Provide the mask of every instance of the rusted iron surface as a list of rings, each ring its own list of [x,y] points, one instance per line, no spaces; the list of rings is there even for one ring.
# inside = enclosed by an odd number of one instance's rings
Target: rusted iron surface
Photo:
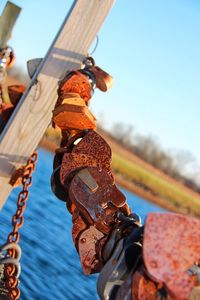
[[[25,169],[25,167],[23,166],[15,170],[11,177],[11,178],[9,182],[13,187],[16,187],[21,185],[22,183],[22,179]]]
[[[113,79],[111,75],[110,75],[99,67],[95,65],[94,67],[93,65],[86,68],[95,76],[95,79],[96,87],[100,90],[104,92],[105,92],[112,87],[113,83]]]
[[[11,85],[13,86],[8,86],[8,92],[11,103],[15,106],[16,106],[22,96],[25,91],[26,87],[22,85]]]
[[[86,135],[88,134],[88,130],[83,130],[73,136],[69,136],[71,135],[65,132],[67,131],[63,131],[62,133],[63,137],[61,143],[61,147],[57,149],[54,157],[53,167],[54,169],[58,167],[59,166],[61,166],[63,157],[65,153],[70,153],[72,152],[76,142],[81,139]],[[80,151],[79,151],[80,153],[82,152]]]
[[[97,272],[101,269],[102,265],[98,258],[96,250],[96,245],[97,241],[99,241],[104,238],[104,236],[102,232],[101,232],[93,226],[90,226],[88,229],[84,230],[82,234],[80,236],[78,244],[78,249],[82,266],[84,274],[88,275],[89,274]]]
[[[97,163],[95,159],[91,156],[85,154],[73,153],[65,153],[63,157],[62,163],[60,171],[60,180],[63,185],[66,184],[67,180],[69,183],[70,177],[69,179],[70,174],[76,171],[78,171],[82,168],[89,167],[96,167],[97,165]]]
[[[58,97],[55,108],[59,106],[64,103],[67,98],[67,103],[68,101],[68,99],[74,99],[78,99],[76,100],[75,101],[75,103],[79,100],[81,100],[82,104],[84,102],[85,104],[85,102],[80,96],[78,93],[67,92],[65,93],[60,94],[62,95],[58,95]],[[72,102],[74,103],[74,101]]]
[[[55,125],[56,124],[60,129],[65,130],[78,130],[91,129],[95,130],[96,128],[95,120],[96,120],[93,114],[91,113],[86,105],[69,104],[65,103],[57,107],[53,112],[53,117],[52,119]]]
[[[78,242],[80,234],[88,227],[84,221],[83,220],[78,211],[79,210],[74,210],[73,219],[72,236],[73,241],[78,251]]]
[[[115,214],[117,210],[125,204],[126,199],[124,195],[118,190],[110,176],[109,176],[105,170],[101,170],[101,172],[98,168],[94,168],[90,167],[92,168],[87,168],[89,172],[94,179],[98,183],[98,188],[94,193],[89,189],[85,182],[82,181],[78,174],[74,177],[71,183],[69,191],[69,195],[72,202],[74,202],[78,209],[84,214],[91,224],[95,223],[96,227],[101,231],[105,233],[109,233],[110,229],[115,223]]]
[[[87,75],[83,74],[82,70],[72,71],[59,83],[58,93],[58,97],[53,114],[52,121],[54,126],[56,125],[64,131],[69,131],[70,133],[73,131],[78,131],[86,129],[96,129],[95,118],[88,108],[88,101],[91,97],[93,92],[93,84],[91,80]]]
[[[194,286],[198,284],[196,276],[190,274],[189,269],[196,263],[200,262],[200,221],[197,219],[183,215],[168,213],[163,214],[159,213],[152,213],[147,216],[144,234],[143,252],[144,262],[150,277],[157,282],[163,283],[166,287],[170,295],[176,299],[182,300],[183,299],[189,299],[191,293]]]
[[[62,157],[62,163],[60,173],[60,179],[62,184],[64,184],[68,176],[77,169],[85,167],[89,167],[96,166],[100,169],[105,169],[111,178],[113,178],[111,168],[111,150],[109,146],[105,141],[100,135],[93,131],[89,131],[84,134],[80,142],[76,146],[72,143],[77,140],[82,135],[77,135],[73,138],[71,142],[66,145],[66,150],[67,152],[71,150],[72,153],[65,153]],[[57,161],[60,161],[61,156],[57,158]]]
[[[81,263],[85,274],[88,274],[100,271],[103,263],[102,249],[107,239],[108,234],[119,221],[116,212],[119,210],[126,215],[130,214],[130,210],[126,202],[125,196],[119,191],[115,185],[111,169],[111,149],[104,139],[94,131],[95,127],[95,118],[90,112],[88,108],[88,102],[92,95],[95,87],[105,92],[112,84],[112,77],[95,65],[93,59],[88,64],[86,63],[84,68],[80,70],[71,72],[59,83],[57,103],[53,112],[53,124],[61,128],[62,137],[61,146],[56,152],[54,160],[54,170],[51,180],[52,190],[58,198],[65,201],[68,209],[72,215],[72,220],[73,224],[72,235],[73,240],[81,259]]]
[[[116,213],[119,209],[126,215],[130,214],[130,210],[126,202],[125,196],[118,190],[114,183],[114,179],[111,170],[111,149],[104,139],[95,132],[90,130],[86,130],[79,133],[67,140],[63,142],[62,147],[56,150],[56,155],[54,161],[54,171],[52,177],[52,188],[55,194],[62,200],[67,201],[67,207],[72,215],[73,226],[72,233],[73,240],[80,256],[83,257],[82,261],[82,265],[85,273],[89,274],[99,271],[102,266],[103,260],[102,253],[102,249],[112,228],[118,221],[116,217]],[[90,235],[89,242],[83,245],[80,241],[84,234]],[[101,232],[101,235],[97,235],[94,239],[94,232]],[[84,258],[86,254],[82,254],[87,250],[88,261]],[[60,178],[58,180],[58,174],[60,174]]]
[[[59,96],[63,95],[63,96],[67,93],[75,93],[79,94],[82,99],[87,102],[91,97],[92,95],[91,89],[91,85],[87,76],[78,71],[72,71],[61,81],[59,85],[58,94]]]
[[[56,150],[52,180],[53,191],[60,199],[66,201],[67,207],[72,215],[73,228],[72,235],[73,240],[80,257],[84,273],[89,274],[97,272],[102,269],[98,287],[103,287],[104,291],[99,293],[107,299],[114,294],[115,299],[137,300],[187,300],[197,285],[198,275],[194,271],[194,264],[200,263],[200,221],[175,214],[150,214],[147,219],[143,241],[143,229],[139,218],[131,214],[124,195],[116,188],[111,168],[111,149],[104,139],[94,131],[94,118],[88,109],[88,101],[91,97],[95,87],[106,92],[112,83],[112,77],[95,65],[94,59],[87,57],[83,62],[85,67],[80,70],[70,72],[60,83],[58,90],[58,98],[53,115],[53,123],[62,128],[62,136],[61,147]],[[143,242],[143,261],[141,255]]]
[[[88,131],[88,132],[82,139],[74,148],[72,152],[75,153],[80,153],[89,155],[93,157],[98,163],[98,165],[101,165],[108,173],[113,178],[111,168],[111,162],[112,154],[110,146],[108,144],[97,132],[93,131]]]
[[[154,282],[149,279],[144,273],[143,271],[138,271],[134,273],[132,280],[132,299],[137,300],[163,300],[161,299],[169,300],[173,300],[169,296],[165,294],[165,298],[162,294],[162,285],[158,285]]]

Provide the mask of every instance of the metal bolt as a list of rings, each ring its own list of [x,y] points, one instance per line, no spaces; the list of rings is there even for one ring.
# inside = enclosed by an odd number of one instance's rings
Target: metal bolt
[[[86,241],[85,237],[84,239],[83,237],[80,241],[81,243],[85,243]]]

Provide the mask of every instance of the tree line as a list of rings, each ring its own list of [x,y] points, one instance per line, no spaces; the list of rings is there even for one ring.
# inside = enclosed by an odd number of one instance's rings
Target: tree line
[[[151,135],[148,136],[136,133],[133,126],[126,125],[118,122],[119,123],[115,123],[110,131],[111,136],[126,148],[143,160],[176,180],[180,181],[182,183],[186,186],[199,193],[200,193],[200,185],[194,180],[195,174],[189,174],[193,176],[188,177],[185,171],[190,165],[195,163],[195,159],[193,155],[188,151],[183,150],[179,151],[167,151],[162,148],[157,140],[158,139]]]

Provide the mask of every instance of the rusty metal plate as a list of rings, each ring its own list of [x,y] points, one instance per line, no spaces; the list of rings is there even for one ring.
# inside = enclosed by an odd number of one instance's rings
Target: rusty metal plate
[[[157,282],[164,283],[170,294],[176,299],[182,300],[183,299],[188,299],[194,286],[197,285],[197,280],[196,276],[191,276],[188,270],[196,263],[200,262],[200,221],[194,218],[172,213],[150,213],[147,218],[144,233],[143,254],[144,262],[150,277]]]
[[[96,85],[97,88],[104,92],[105,92],[112,87],[113,83],[113,77],[99,67],[95,65],[96,66],[90,66],[86,68],[93,73],[95,77]]]
[[[87,134],[88,131],[86,130],[82,130],[84,131],[81,131],[75,135],[73,137],[69,138],[70,134],[68,132],[64,131],[63,130],[62,135],[61,148],[56,149],[55,152],[56,152],[54,158],[53,167],[54,169],[61,165],[64,153],[71,153],[73,148],[75,145],[76,141],[80,139]]]
[[[75,245],[78,250],[78,240],[80,235],[87,227],[86,223],[85,223],[82,218],[78,213],[78,216],[73,221],[72,234],[72,238]]]
[[[88,229],[84,230],[82,234],[80,236],[78,244],[78,250],[84,274],[87,275],[92,273],[99,272],[102,267],[101,263],[98,258],[96,250],[96,245],[100,240],[104,238],[104,235],[98,230],[94,226],[90,226]]]
[[[82,169],[80,168],[91,167],[96,167],[97,165],[97,163],[95,159],[91,156],[85,154],[75,153],[65,153],[62,161],[60,173],[60,180],[63,185],[65,185],[67,181],[71,180],[69,178],[70,173]]]
[[[53,123],[57,125],[61,130],[79,130],[90,129],[95,130],[96,128],[95,120],[96,120],[94,116],[90,111],[86,105],[84,106],[80,105],[68,104],[63,104],[59,106],[53,111],[53,115],[52,119]]]
[[[87,76],[78,71],[72,71],[60,82],[58,92],[58,96],[63,95],[66,93],[75,93],[79,94],[82,99],[87,102],[91,97],[92,95],[91,90],[91,86],[89,80]]]
[[[113,177],[112,175],[111,168],[111,164],[112,152],[110,147],[108,144],[97,132],[89,130],[88,132],[77,145],[73,148],[72,152],[74,153],[78,153],[85,154],[92,156],[99,163],[97,164],[103,166],[101,167],[106,169],[110,176]]]
[[[161,288],[161,286],[159,287],[157,287],[155,283],[146,277],[143,272],[138,271],[134,273],[132,280],[132,299],[137,300],[161,300],[162,298],[160,294],[159,293],[159,288]],[[167,296],[166,300],[173,300]]]
[[[79,173],[76,174],[72,180],[71,185],[70,183],[69,193],[71,201],[74,202],[78,209],[86,216],[87,220],[90,220],[91,224],[95,223],[96,227],[103,232],[107,234],[110,230],[110,226],[114,225],[114,217],[116,212],[119,207],[123,207],[126,203],[126,199],[124,195],[118,190],[112,178],[108,174],[105,170],[100,170],[97,168],[92,168],[87,168],[87,169],[98,185],[98,189],[94,191],[90,189],[88,185],[79,177]]]
[[[62,104],[64,99],[67,98],[73,98],[75,97],[81,99],[85,102],[80,96],[79,94],[75,93],[64,93],[60,95],[57,100],[54,108],[55,109]]]
[[[76,169],[83,167],[87,167],[96,166],[100,169],[105,169],[111,178],[113,179],[111,168],[111,149],[104,139],[100,135],[93,131],[84,131],[78,134],[70,139],[66,146],[66,152],[72,152],[72,154],[66,153],[62,156],[61,154],[59,157],[63,157],[62,161],[61,172],[61,183],[63,184],[70,173]],[[81,139],[78,144],[74,144],[80,137]]]

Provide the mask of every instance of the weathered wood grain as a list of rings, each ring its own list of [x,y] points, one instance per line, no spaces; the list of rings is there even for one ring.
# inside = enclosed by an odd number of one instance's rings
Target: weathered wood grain
[[[17,19],[20,13],[21,9],[21,8],[14,4],[8,1],[0,17],[0,48],[3,48],[7,46],[7,43],[9,39],[11,36],[12,30]]]
[[[0,137],[0,188],[1,192],[0,205],[1,209],[13,187],[8,184],[10,176],[16,168],[25,163],[28,157],[37,146],[51,120],[53,108],[55,104],[57,95],[56,94],[58,80],[63,77],[67,71],[80,67],[83,59],[87,53],[90,46],[114,2],[114,0],[79,0],[74,2],[72,7],[46,56],[43,60],[28,89],[15,110],[6,127]],[[37,84],[33,84],[37,81]]]

